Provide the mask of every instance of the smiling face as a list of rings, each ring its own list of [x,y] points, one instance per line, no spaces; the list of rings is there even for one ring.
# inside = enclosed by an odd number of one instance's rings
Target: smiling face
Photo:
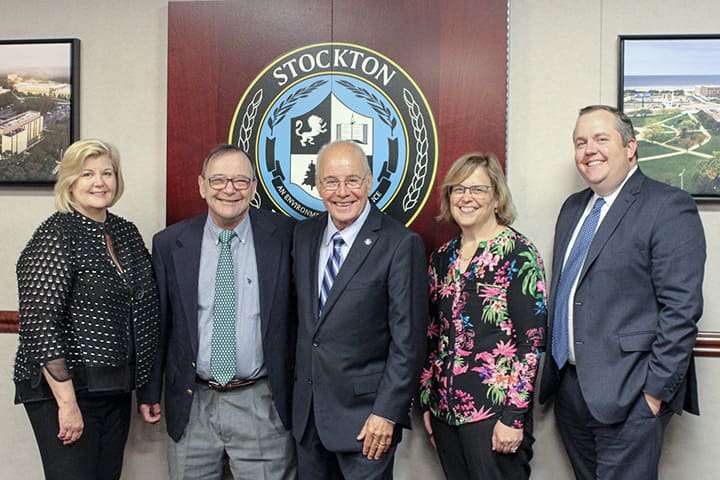
[[[112,203],[115,196],[117,185],[117,178],[111,160],[107,154],[86,158],[79,176],[70,186],[68,190],[75,210],[89,218],[101,222],[105,221],[107,209]]]
[[[617,189],[626,178],[628,173],[637,164],[636,155],[637,143],[635,139],[628,140],[627,145],[623,145],[622,137],[616,128],[616,121],[614,115],[608,111],[598,110],[580,116],[577,121],[574,133],[575,159],[577,169],[589,187],[597,194],[603,196],[611,193]]]
[[[358,155],[358,150],[349,145],[341,142],[329,146],[323,153],[322,159],[319,164],[318,174],[316,178],[316,185],[326,208],[336,227],[341,230],[352,224],[362,213],[368,201],[368,197],[372,183],[372,174],[365,170],[365,162]],[[363,179],[358,189],[350,189],[344,182],[352,178]],[[329,191],[324,187],[324,183],[330,180],[340,181],[337,190]]]
[[[250,200],[254,197],[256,186],[250,161],[243,153],[235,151],[230,151],[220,154],[210,160],[207,165],[205,176],[198,176],[198,183],[200,195],[206,200],[211,217],[216,225],[224,229],[233,229],[239,224],[248,212]],[[210,187],[208,179],[220,177],[227,179],[237,179],[242,178],[251,180],[248,190],[239,190],[234,187],[232,181],[226,182],[224,187],[220,190],[215,190]]]
[[[488,192],[472,195],[468,189],[461,195],[450,194],[450,213],[453,219],[465,233],[478,230],[497,226],[497,221],[495,213],[498,204],[496,192],[492,188]],[[469,187],[475,185],[487,185],[492,186],[492,182],[486,171],[485,167],[477,166],[471,175],[458,184],[465,187]]]

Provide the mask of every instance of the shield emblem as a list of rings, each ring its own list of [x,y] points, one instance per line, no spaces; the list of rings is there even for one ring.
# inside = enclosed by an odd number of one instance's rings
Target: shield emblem
[[[323,145],[336,140],[351,140],[356,142],[363,150],[368,158],[369,164],[372,172],[373,136],[373,119],[354,111],[339,100],[332,93],[310,111],[291,119],[291,130],[290,181],[315,198],[320,199],[315,183],[317,153]]]

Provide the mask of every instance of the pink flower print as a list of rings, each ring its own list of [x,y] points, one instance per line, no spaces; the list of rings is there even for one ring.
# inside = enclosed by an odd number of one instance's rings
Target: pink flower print
[[[451,282],[447,282],[449,283],[442,284],[440,290],[439,289],[439,294],[441,298],[447,298],[451,296],[455,292],[455,288],[453,284]]]
[[[439,337],[440,333],[440,328],[438,324],[434,321],[431,320],[428,327],[428,338],[434,338]]]
[[[496,415],[492,412],[490,407],[481,406],[480,410],[477,410],[472,413],[470,421],[475,422],[485,420],[490,418]]]
[[[528,339],[532,341],[533,349],[536,350],[542,342],[544,335],[544,328],[540,328],[532,329],[527,330],[526,335]]]
[[[420,382],[421,384],[425,384],[429,382],[433,379],[433,373],[432,369],[428,368],[426,368],[422,370]]]
[[[494,363],[494,359],[493,355],[489,352],[485,351],[483,352],[478,353],[475,357],[475,361],[481,360],[485,363],[495,364]]]
[[[474,262],[479,265],[488,267],[492,271],[499,261],[499,255],[494,255],[487,251],[484,251],[483,253],[477,256]]]
[[[453,367],[453,375],[458,375],[463,374],[467,372],[469,366],[466,364],[462,365],[454,364]]]
[[[510,336],[512,334],[513,326],[512,322],[510,321],[504,321],[500,324],[500,328],[506,335]]]
[[[509,358],[513,358],[517,350],[516,346],[509,340],[507,343],[501,340],[500,342],[496,344],[496,348],[492,352],[494,356],[503,356]]]
[[[503,289],[498,286],[494,285],[483,285],[481,296],[489,298],[495,297],[499,297],[504,294]]]

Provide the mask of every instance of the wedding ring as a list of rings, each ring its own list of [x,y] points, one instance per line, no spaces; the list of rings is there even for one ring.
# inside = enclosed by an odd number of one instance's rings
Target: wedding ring
[[[511,453],[516,453],[517,451],[517,447],[512,447],[510,450]]]
[[[386,443],[382,442],[379,442],[379,446],[386,446]]]

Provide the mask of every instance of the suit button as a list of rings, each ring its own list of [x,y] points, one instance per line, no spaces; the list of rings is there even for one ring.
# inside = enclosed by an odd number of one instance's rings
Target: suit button
[[[187,389],[186,392],[188,395],[192,395],[193,394],[193,390],[191,389]]]
[[[194,362],[191,362],[191,365],[194,370],[196,367],[196,362],[192,361]]]
[[[315,341],[313,341],[312,344],[313,347],[317,347],[319,346],[319,342]]]
[[[313,383],[312,379],[308,378],[307,380],[307,384],[312,385]]]

